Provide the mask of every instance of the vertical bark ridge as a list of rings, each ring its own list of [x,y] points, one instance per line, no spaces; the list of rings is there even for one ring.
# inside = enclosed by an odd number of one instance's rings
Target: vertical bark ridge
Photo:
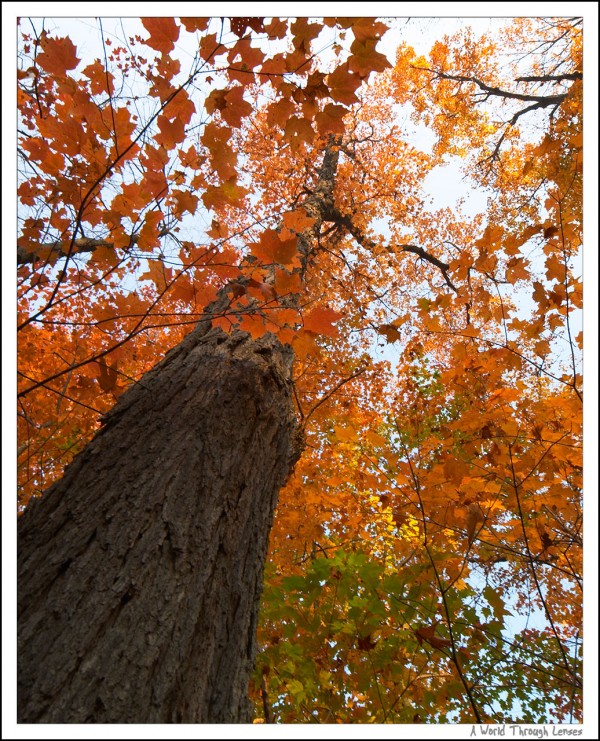
[[[300,453],[291,387],[292,350],[270,334],[256,340],[238,330],[229,335],[211,325],[211,318],[227,311],[232,299],[226,286],[193,331],[122,397],[104,419],[102,428],[41,499],[32,501],[18,522],[18,722],[88,723],[248,722],[251,714],[247,691],[255,653],[255,637],[266,550],[278,493]],[[324,221],[334,212],[333,191],[338,159],[337,141],[331,138],[319,169],[316,188],[303,205],[316,223],[298,238],[303,272]]]

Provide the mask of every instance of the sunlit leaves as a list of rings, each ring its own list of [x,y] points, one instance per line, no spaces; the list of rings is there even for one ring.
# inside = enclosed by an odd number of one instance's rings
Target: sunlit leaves
[[[549,696],[562,720],[577,716],[577,667],[564,684],[580,619],[581,545],[581,421],[578,308],[583,304],[576,259],[581,248],[581,81],[543,82],[541,95],[567,92],[549,118],[545,109],[513,119],[522,100],[501,97],[448,75],[476,78],[493,90],[537,94],[531,82],[519,81],[515,58],[537,77],[547,73],[546,62],[580,71],[581,45],[577,25],[564,19],[514,21],[502,37],[511,58],[496,38],[478,39],[467,31],[440,40],[426,56],[400,46],[394,69],[376,44],[388,27],[374,18],[272,19],[145,18],[146,36],[92,51],[59,33],[29,40],[19,77],[20,164],[19,283],[20,482],[23,502],[46,488],[94,430],[97,416],[184,336],[218,294],[230,303],[213,321],[226,331],[241,329],[257,339],[269,331],[294,350],[293,396],[307,448],[282,493],[271,540],[258,669],[277,720],[291,722],[473,722],[476,706],[487,722],[505,721],[521,707],[525,717],[542,717]],[[465,177],[489,197],[483,214],[460,207],[430,210],[424,176],[458,153]],[[510,618],[536,607],[555,628],[519,633]],[[340,153],[331,190],[317,177],[328,145]],[[547,40],[549,52],[522,53],[537,37]],[[195,62],[180,53],[192,33]],[[319,57],[320,42],[335,44],[333,54]],[[264,701],[260,682],[253,691],[259,713]],[[425,138],[412,137],[409,113]]]
[[[261,235],[259,242],[252,245],[252,253],[258,258],[266,263],[274,263],[282,265],[291,265],[297,253],[297,242],[295,237],[282,240],[277,232],[273,230],[264,230]]]

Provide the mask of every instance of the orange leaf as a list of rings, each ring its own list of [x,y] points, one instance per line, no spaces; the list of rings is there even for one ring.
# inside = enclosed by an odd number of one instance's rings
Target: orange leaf
[[[307,214],[305,210],[301,208],[295,211],[291,211],[284,214],[283,218],[283,222],[286,228],[289,230],[300,234],[311,227],[314,223],[315,219]]]
[[[529,280],[529,273],[527,269],[527,262],[524,258],[514,257],[507,262],[506,276],[506,280],[512,284],[514,284],[520,280]]]
[[[156,135],[155,140],[158,144],[164,146],[166,150],[174,149],[175,145],[181,142],[185,139],[185,135],[184,124],[180,119],[176,118],[171,122],[167,116],[159,115],[157,121],[160,132]]]
[[[226,104],[225,108],[221,111],[222,118],[230,125],[236,127],[240,126],[243,118],[248,116],[253,111],[252,107],[247,101],[243,99],[244,88],[241,86],[237,86],[226,93],[225,98]]]
[[[210,153],[212,163],[221,179],[226,180],[233,178],[236,174],[235,165],[237,161],[236,155],[229,145],[229,141],[233,131],[228,127],[222,127],[211,121],[206,127],[201,137],[201,141],[208,149]]]
[[[303,317],[303,325],[305,330],[311,331],[317,334],[326,335],[332,337],[336,336],[338,332],[337,328],[333,326],[333,322],[335,322],[341,318],[342,314],[330,308],[316,307]]]
[[[298,18],[290,27],[290,31],[294,34],[293,43],[295,49],[300,50],[309,54],[311,49],[311,41],[320,34],[322,27],[319,23],[310,23],[307,18]]]
[[[485,523],[485,518],[480,506],[476,503],[471,503],[468,507],[466,516],[467,534],[469,545],[472,543],[476,536],[481,524]]]
[[[555,225],[551,225],[544,229],[543,235],[545,239],[550,239],[554,236],[559,233],[559,229]]]
[[[239,327],[243,330],[247,332],[255,339],[264,335],[267,330],[264,319],[262,316],[255,314],[246,314],[242,316]]]
[[[260,260],[267,264],[275,263],[282,265],[292,265],[297,254],[297,240],[295,236],[290,239],[282,240],[279,234],[274,230],[268,229],[261,234],[259,243],[252,244],[251,252]]]
[[[185,125],[189,124],[190,120],[196,109],[195,105],[185,90],[179,90],[164,108],[164,113],[170,120],[177,118]]]
[[[157,210],[146,212],[145,217],[144,224],[140,230],[137,244],[140,249],[153,249],[158,244],[158,225],[163,217],[162,211]]]
[[[341,442],[355,442],[359,440],[359,437],[357,433],[353,428],[349,427],[344,427],[340,425],[336,425],[334,428],[334,433],[337,440]]]
[[[465,464],[454,458],[449,458],[444,464],[444,473],[456,486],[460,485],[467,472],[466,469]]]
[[[267,109],[267,122],[270,126],[283,128],[292,114],[296,109],[294,102],[287,98],[282,98],[270,104]]]
[[[238,202],[249,192],[243,187],[238,185],[235,176],[224,182],[219,186],[209,186],[202,196],[202,200],[206,208],[213,208],[218,209],[225,205],[232,205]]]
[[[348,110],[343,106],[329,103],[325,106],[324,110],[316,115],[315,119],[318,131],[322,134],[335,133],[344,134],[345,128],[343,118]]]
[[[279,296],[284,296],[290,293],[297,293],[301,287],[301,280],[300,276],[297,272],[293,273],[289,273],[288,271],[281,269],[276,269],[275,274],[275,288]]]
[[[301,142],[312,143],[314,136],[314,131],[311,125],[306,119],[297,117],[295,116],[290,118],[285,126],[284,137],[290,144],[293,151],[297,151],[298,147],[300,146]]]
[[[50,38],[44,35],[41,41],[41,46],[43,51],[38,54],[37,59],[37,64],[47,72],[58,77],[64,77],[67,70],[76,68],[80,61],[76,54],[76,48],[72,41],[68,38]]]
[[[374,18],[356,18],[358,19],[353,19],[351,28],[355,38],[362,43],[368,39],[380,39],[383,34],[388,30],[388,26],[383,23],[378,21]]]
[[[164,172],[162,170],[154,170],[148,169],[145,173],[144,177],[140,185],[140,191],[147,197],[153,199],[165,195],[168,188],[168,184]]]
[[[185,28],[188,32],[192,33],[196,31],[204,31],[208,26],[210,19],[207,17],[181,17],[180,20]]]
[[[83,70],[83,74],[89,78],[91,83],[91,92],[95,95],[105,94],[108,92],[112,93],[114,90],[114,76],[106,70],[99,60],[95,60],[95,62],[89,65]]]
[[[202,36],[200,43],[200,55],[202,59],[208,62],[222,46],[217,40],[217,34],[207,34]]]
[[[145,42],[152,48],[164,54],[170,53],[175,47],[175,42],[179,39],[180,28],[172,17],[156,18],[146,17],[141,19],[143,25],[150,34],[150,38]]]
[[[199,198],[189,191],[183,191],[177,190],[170,193],[175,199],[177,203],[174,213],[177,216],[181,216],[185,210],[186,211],[193,215],[197,208]]]
[[[293,339],[292,344],[295,355],[299,358],[304,358],[310,355],[320,356],[320,349],[315,340],[315,335],[313,332],[305,331],[302,327]]]

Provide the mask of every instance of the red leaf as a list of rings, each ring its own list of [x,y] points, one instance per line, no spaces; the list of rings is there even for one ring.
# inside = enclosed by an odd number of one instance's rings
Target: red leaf
[[[231,31],[239,38],[243,37],[248,27],[257,32],[261,32],[263,29],[263,19],[255,17],[247,18],[235,17],[230,19]]]
[[[114,76],[106,70],[99,60],[95,60],[93,64],[88,65],[83,71],[83,74],[90,79],[91,85],[90,87],[92,94],[96,95],[105,94],[108,92],[113,93],[114,89]]]
[[[183,122],[177,118],[171,122],[165,115],[159,115],[157,121],[160,133],[156,135],[155,140],[158,144],[163,146],[168,150],[172,149],[177,144],[181,142],[185,139],[185,132]]]
[[[80,60],[76,55],[76,47],[69,38],[49,38],[45,35],[41,41],[42,52],[37,55],[37,64],[47,72],[58,77],[64,77],[67,70],[74,69],[79,64]]]
[[[152,48],[166,55],[175,48],[175,41],[179,39],[180,28],[173,18],[166,18],[142,18],[141,20],[146,30],[150,33],[150,37],[146,43]]]
[[[180,20],[185,28],[188,32],[192,33],[196,31],[203,31],[207,28],[210,19],[207,17],[181,17]]]
[[[303,317],[304,329],[315,333],[332,337],[336,336],[338,332],[337,328],[333,326],[333,322],[335,322],[341,318],[342,314],[330,308],[316,307]]]

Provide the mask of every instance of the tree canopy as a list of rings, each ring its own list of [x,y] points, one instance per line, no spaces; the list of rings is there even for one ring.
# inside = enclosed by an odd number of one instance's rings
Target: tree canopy
[[[483,36],[466,27],[436,40],[427,56],[413,50],[407,21],[366,18],[145,18],[110,28],[90,19],[92,44],[61,28],[61,20],[21,19],[19,25],[18,102],[19,117],[18,352],[18,510],[56,480],[124,390],[180,342],[225,287],[229,301],[213,322],[228,332],[238,328],[257,338],[269,332],[294,350],[294,396],[305,449],[281,495],[271,536],[258,638],[260,649],[251,691],[259,721],[289,723],[582,722],[582,74],[581,18],[523,18],[493,22]],[[487,201],[477,213],[466,204],[435,208],[427,180],[450,163]],[[393,60],[379,50],[386,31],[397,43]]]

